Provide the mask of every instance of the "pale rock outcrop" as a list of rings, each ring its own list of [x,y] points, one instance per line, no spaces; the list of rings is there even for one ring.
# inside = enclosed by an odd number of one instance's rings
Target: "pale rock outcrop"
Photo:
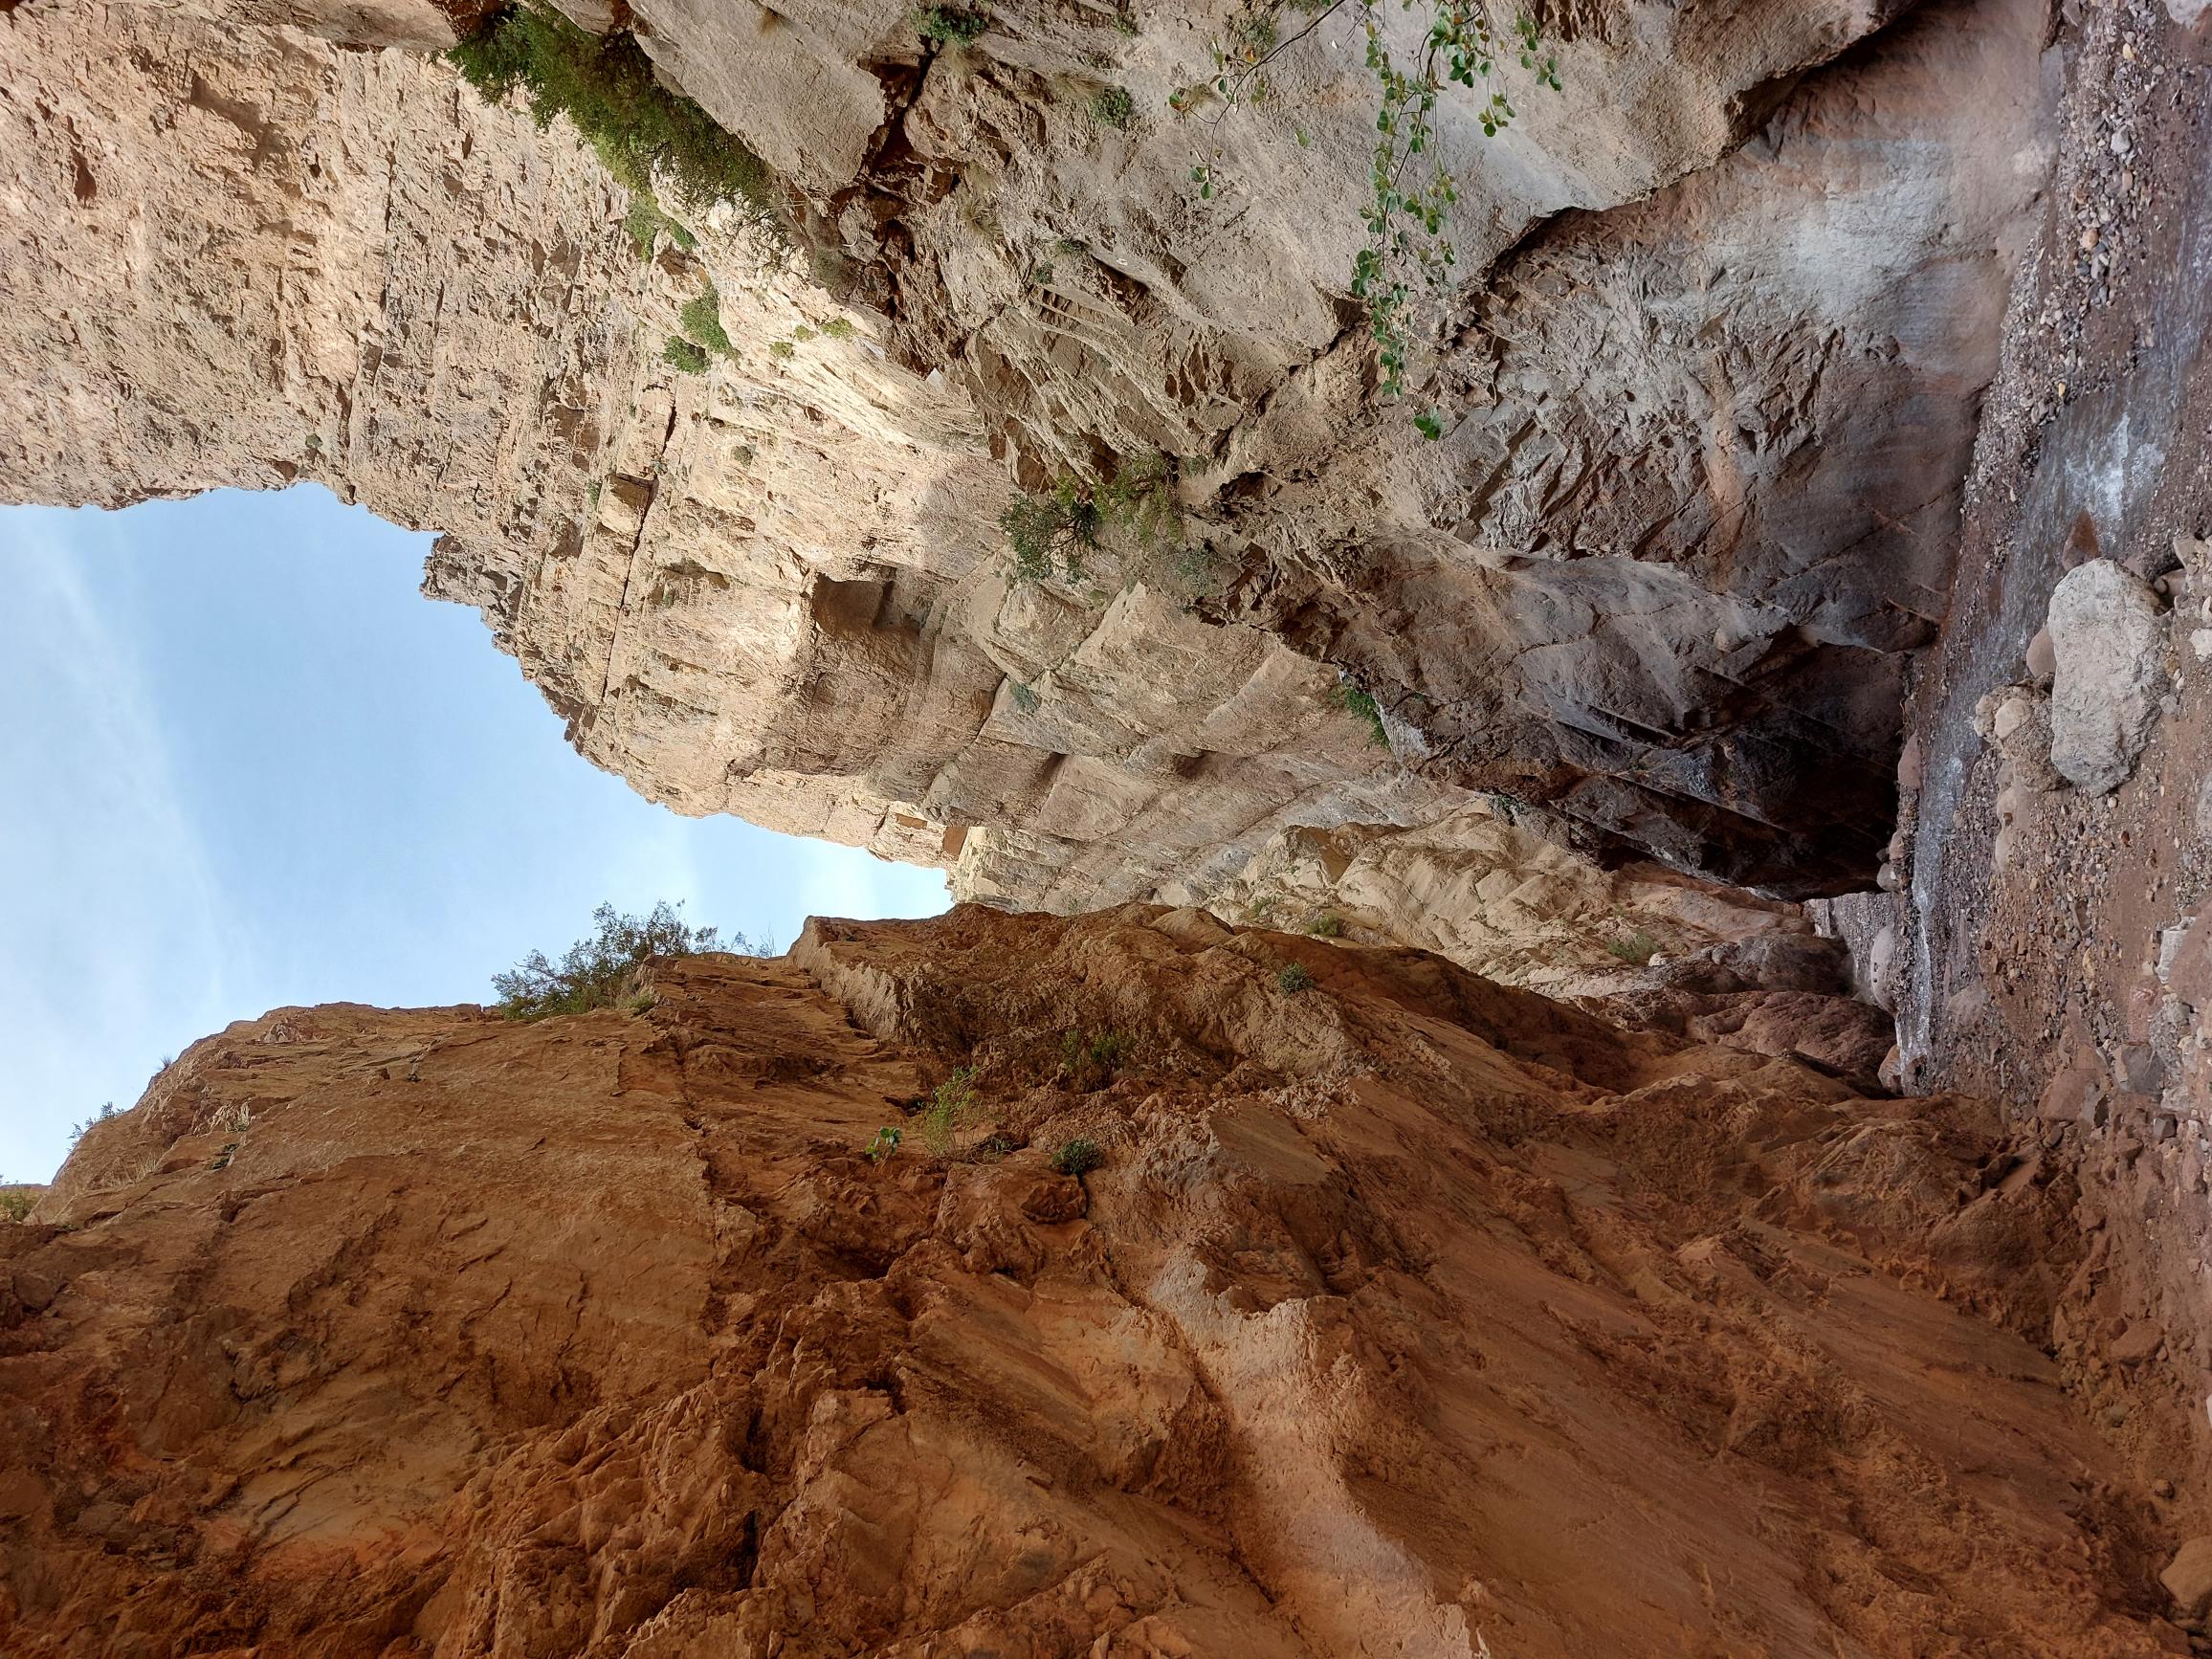
[[[2142,752],[2166,682],[2164,611],[2145,583],[2110,559],[2091,559],[2072,568],[2059,581],[2050,598],[2047,622],[2054,659],[2054,676],[2050,697],[2050,765],[2067,780],[2090,794],[2106,794],[2126,781]]]
[[[1805,4],[1717,25],[1661,8],[1560,26],[1565,94],[1536,99],[1494,144],[1449,112],[1444,148],[1463,175],[1464,296],[1419,345],[1449,431],[1434,445],[1370,402],[1371,350],[1344,300],[1369,97],[1338,19],[1282,59],[1276,108],[1174,120],[1165,93],[1201,77],[1227,12],[1130,12],[1136,32],[1001,7],[973,46],[920,52],[902,6],[644,10],[640,34],[676,79],[792,173],[818,262],[777,261],[725,214],[704,216],[697,256],[666,243],[640,264],[613,225],[624,205],[566,135],[479,105],[435,63],[131,7],[39,4],[6,14],[7,318],[0,319],[0,492],[16,498],[100,500],[317,478],[403,522],[446,530],[428,589],[477,604],[589,755],[658,799],[953,866],[962,892],[1064,909],[1159,892],[1203,898],[1287,830],[1439,825],[1494,791],[1520,798],[1583,846],[1792,893],[1863,881],[1886,834],[1897,683],[1927,627],[2019,212],[2041,179],[2041,9],[2012,0],[1958,1],[1885,27],[1887,11]],[[1110,549],[1086,581],[1013,586],[996,520],[1008,486],[1149,449],[1179,456],[1189,551]],[[659,362],[677,309],[713,278],[739,353],[696,377]],[[1327,700],[1347,671],[1383,702],[1388,754]],[[1093,91],[1126,88],[1139,114],[1127,131],[1091,118]],[[1202,151],[1222,188],[1202,200],[1187,178]],[[840,269],[847,312],[812,282]]]

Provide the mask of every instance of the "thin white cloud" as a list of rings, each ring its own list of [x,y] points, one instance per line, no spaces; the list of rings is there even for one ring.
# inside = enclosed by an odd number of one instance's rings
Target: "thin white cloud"
[[[12,713],[0,726],[0,903],[12,946],[0,956],[0,1172],[43,1179],[66,1148],[68,1126],[107,1099],[128,1107],[162,1054],[144,1051],[151,1032],[178,1047],[221,1019],[232,988],[235,947],[201,837],[178,788],[157,715],[141,679],[78,576],[72,541],[108,539],[78,516],[10,514],[0,528],[0,563],[11,602],[0,614],[0,692]]]

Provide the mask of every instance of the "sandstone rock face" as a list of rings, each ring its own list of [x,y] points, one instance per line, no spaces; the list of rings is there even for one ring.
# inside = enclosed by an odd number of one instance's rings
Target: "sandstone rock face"
[[[516,1026],[476,1009],[283,1009],[194,1045],[130,1112],[89,1132],[32,1224],[0,1228],[0,1645],[11,1654],[830,1654],[950,1652],[1526,1655],[1648,1651],[2151,1653],[2173,1651],[2157,1576],[2174,1548],[2031,1341],[2067,1314],[2080,1254],[2066,1167],[1965,1100],[1872,1101],[1795,1064],[1634,1035],[1417,954],[1229,929],[1197,911],[1131,907],[1073,921],[966,907],[925,924],[815,923],[783,962],[706,957],[650,968],[654,1006]],[[937,1153],[908,1105],[957,1064],[974,1066],[981,1106]],[[1117,1062],[1072,1073],[1060,1060],[1065,1031],[1127,1039]],[[1053,1172],[1051,1153],[1080,1135],[1105,1156],[1081,1181]],[[879,1163],[861,1153],[884,1124],[907,1137]]]
[[[1461,267],[1471,278],[1417,341],[1418,370],[1446,431],[1430,444],[1373,399],[1373,351],[1346,298],[1371,96],[1342,18],[1281,59],[1276,108],[1175,120],[1166,94],[1205,76],[1226,8],[1073,15],[1004,6],[972,46],[926,51],[888,4],[640,8],[641,37],[670,74],[786,172],[813,264],[715,212],[639,261],[616,226],[625,204],[568,135],[478,104],[434,62],[142,8],[37,4],[7,12],[0,357],[0,496],[111,502],[220,485],[318,480],[402,522],[446,530],[426,588],[474,605],[565,718],[577,747],[656,799],[950,866],[959,893],[1063,911],[1140,896],[1205,903],[1291,830],[1428,830],[1506,794],[1582,847],[1794,894],[1863,882],[1886,835],[1898,678],[1936,613],[1976,394],[1993,361],[2010,231],[2043,175],[2042,8],[2014,0],[1923,8],[1794,4],[1726,24],[1657,5],[1559,25],[1564,94],[1541,98],[1494,144],[1450,112],[1441,143],[1463,180]],[[1151,451],[1178,459],[1179,545],[1104,547],[1081,580],[1012,582],[998,512],[1067,468],[1094,476]],[[712,280],[736,351],[695,377],[661,361],[678,311]],[[1386,747],[1329,700],[1347,673],[1380,698]],[[1131,93],[1127,128],[1090,113],[1106,87]]]
[[[2166,623],[2157,599],[2145,584],[2110,559],[2088,560],[2066,574],[2051,594],[2047,622],[2055,664],[2050,699],[2050,765],[2068,780],[2090,794],[2107,793],[2127,780],[2143,749],[2165,684]]]

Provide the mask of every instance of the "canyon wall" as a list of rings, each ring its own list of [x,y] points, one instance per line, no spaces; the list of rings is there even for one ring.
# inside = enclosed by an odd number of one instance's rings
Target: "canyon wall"
[[[2181,1652],[2201,1585],[2158,1572],[2208,1517],[2180,1381],[2145,1343],[2095,1340],[2088,1373],[2039,1351],[2052,1327],[2097,1332],[2133,1315],[2084,1265],[2124,1253],[2074,1189],[2075,1131],[2014,1140],[1969,1100],[1872,1100],[1797,1064],[1623,1031],[1418,953],[1228,929],[1203,912],[1134,906],[1071,920],[967,907],[924,923],[816,922],[784,961],[708,957],[649,965],[638,1006],[522,1025],[479,1009],[283,1008],[194,1044],[129,1112],[92,1127],[30,1224],[0,1227],[0,1638],[10,1654],[682,1655],[726,1652],[1560,1656],[1610,1652],[2141,1654]],[[934,1146],[923,1105],[962,1066],[976,1095]],[[1073,1177],[1052,1163],[1078,1139],[1101,1161]]]
[[[717,208],[637,254],[619,223],[629,203],[566,129],[483,105],[429,56],[341,49],[375,40],[374,11],[333,9],[293,30],[168,9],[33,1],[0,18],[6,197],[0,228],[0,496],[111,504],[228,484],[321,483],[402,523],[444,531],[426,589],[476,605],[591,759],[683,812],[722,811],[950,869],[960,895],[1065,912],[1136,896],[1240,906],[1320,834],[1372,850],[1439,894],[1542,863],[1542,840],[1790,896],[1864,884],[1888,835],[1901,675],[1938,615],[1977,397],[1993,365],[2014,235],[2047,169],[2043,9],[2007,0],[1918,9],[1783,6],[1745,18],[1651,6],[1557,20],[1564,92],[1522,95],[1520,119],[1493,141],[1449,105],[1438,143],[1458,175],[1463,289],[1416,331],[1414,400],[1378,402],[1373,349],[1347,294],[1373,101],[1345,16],[1282,55],[1266,106],[1169,111],[1233,21],[1227,10],[994,11],[980,40],[929,48],[898,6],[644,9],[630,21],[666,72],[785,173],[790,238]],[[1079,578],[1018,581],[997,520],[1015,491],[1112,471],[1167,455],[1183,527],[1160,545],[1110,536]],[[1468,951],[1473,965],[1522,977],[1591,969],[1662,872],[1609,877],[1582,861],[1579,895]],[[733,349],[691,375],[661,351],[711,282]],[[1712,929],[1651,916],[1693,951],[1752,924],[1756,905]],[[1377,731],[1339,704],[1347,682],[1377,698]],[[1094,113],[1110,89],[1131,95],[1125,123]],[[389,38],[413,45],[434,25],[409,12]],[[1428,932],[1477,941],[1476,916]]]

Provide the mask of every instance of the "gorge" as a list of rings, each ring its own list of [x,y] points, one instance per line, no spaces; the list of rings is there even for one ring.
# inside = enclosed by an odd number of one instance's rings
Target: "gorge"
[[[2212,12],[2190,0],[1543,4],[1526,14],[1557,88],[1497,53],[1511,120],[1455,85],[1433,107],[1456,264],[1406,312],[1401,396],[1355,284],[1377,127],[1365,23],[1405,58],[1431,8],[1019,1],[974,11],[870,1],[568,3],[560,29],[622,38],[763,170],[762,199],[701,200],[459,77],[444,50],[498,16],[414,0],[17,1],[0,13],[0,500],[101,503],[311,481],[437,540],[423,591],[476,608],[589,761],[681,813],[725,813],[947,871],[960,909],[931,923],[817,920],[785,959],[642,963],[639,1008],[515,1026],[476,1009],[281,1009],[205,1040],[95,1134],[0,1244],[1,1643],[29,1653],[2189,1653],[2212,1642],[2208,1389],[2212,757]],[[980,1092],[977,1122],[932,1149],[912,1123],[956,1071]],[[1104,1165],[1054,1173],[1077,1138]]]

